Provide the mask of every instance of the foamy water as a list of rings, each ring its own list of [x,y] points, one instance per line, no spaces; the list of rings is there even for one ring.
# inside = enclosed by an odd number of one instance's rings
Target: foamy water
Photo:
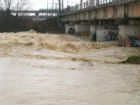
[[[118,62],[125,60],[128,56],[133,55],[139,55],[140,48],[131,48],[117,47],[117,42],[107,42],[95,43],[86,41],[80,38],[74,36],[64,35],[40,34],[28,32],[23,32],[19,33],[1,33],[0,36],[0,94],[0,105],[73,105],[71,104],[78,105],[140,105],[139,97],[140,99],[140,65],[124,64],[118,64]]]

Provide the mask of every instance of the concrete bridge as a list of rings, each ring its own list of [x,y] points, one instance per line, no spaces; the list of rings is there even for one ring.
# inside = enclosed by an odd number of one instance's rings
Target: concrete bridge
[[[40,13],[53,13],[58,14],[59,12],[59,10],[57,9],[51,9],[47,10],[20,10],[22,11],[19,10],[15,11],[17,10],[10,11],[13,13],[35,13],[33,14]]]
[[[60,19],[61,23],[65,24],[66,34],[68,31],[68,30],[73,28],[75,30],[76,34],[84,33],[91,34],[96,34],[97,36],[97,40],[100,41],[104,40],[105,35],[107,35],[109,31],[116,33],[123,38],[125,38],[130,35],[133,36],[140,36],[140,0],[92,0],[90,3],[88,2],[83,3],[83,5],[77,5],[72,7],[66,8],[68,9],[63,10],[63,14],[60,15]]]
[[[17,10],[12,10],[11,13],[14,14],[27,14],[23,16],[21,15],[23,18],[34,20],[44,20],[55,17],[56,16],[59,14],[59,10],[57,9],[47,9],[49,10],[45,9],[42,9],[38,10],[19,10],[15,11]]]

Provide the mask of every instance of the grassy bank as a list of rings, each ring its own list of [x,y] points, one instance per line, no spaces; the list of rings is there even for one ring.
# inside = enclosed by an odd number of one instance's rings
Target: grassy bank
[[[140,64],[140,56],[131,56],[129,57],[124,61],[120,63],[127,64],[125,63],[134,64]]]

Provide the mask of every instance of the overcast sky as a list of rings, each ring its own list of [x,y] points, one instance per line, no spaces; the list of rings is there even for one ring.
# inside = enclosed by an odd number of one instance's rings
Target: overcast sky
[[[37,9],[35,10],[42,8],[47,8],[47,4],[47,0],[30,0],[31,8],[33,9]],[[68,4],[71,5],[75,5],[77,2],[79,5],[80,0],[68,0]],[[49,0],[48,1],[50,3],[50,7],[52,2],[53,1],[54,1],[56,4],[58,0]],[[64,0],[65,7],[67,4],[67,0]]]

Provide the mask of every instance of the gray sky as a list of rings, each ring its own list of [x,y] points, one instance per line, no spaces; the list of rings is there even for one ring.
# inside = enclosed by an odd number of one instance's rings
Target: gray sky
[[[31,8],[37,10],[41,8],[47,8],[47,0],[30,0]],[[75,5],[77,2],[79,5],[80,0],[68,0],[68,4],[71,5]],[[65,7],[67,4],[67,0],[64,0]],[[52,3],[53,0],[48,0],[49,3]],[[57,3],[58,0],[55,0],[53,1]],[[50,5],[51,7],[51,4]]]

